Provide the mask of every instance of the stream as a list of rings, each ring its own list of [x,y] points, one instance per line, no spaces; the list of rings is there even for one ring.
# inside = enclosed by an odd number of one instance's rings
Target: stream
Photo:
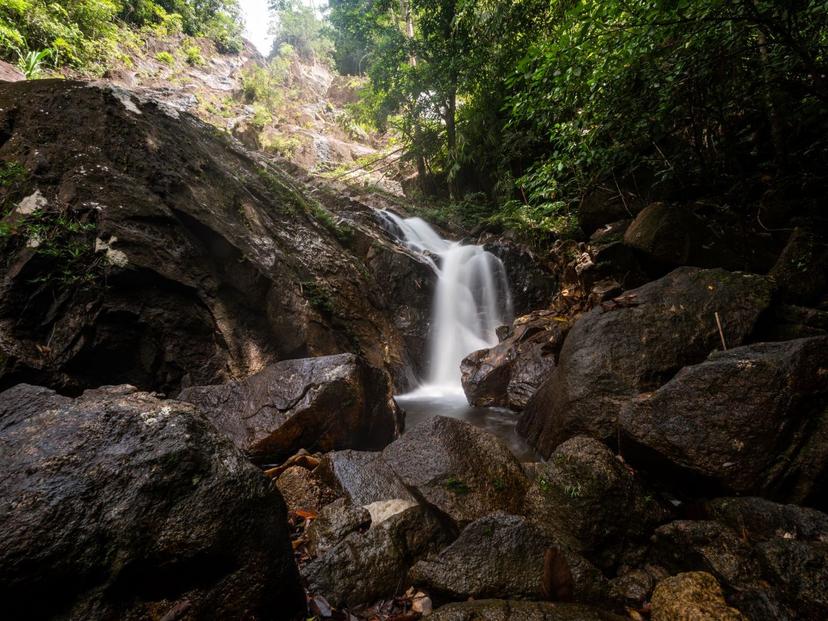
[[[479,246],[444,239],[425,221],[418,217],[404,218],[385,210],[377,210],[385,229],[410,250],[421,257],[434,270],[438,280],[432,310],[432,327],[429,346],[428,376],[423,384],[411,392],[394,397],[406,413],[406,431],[429,418],[438,415],[462,419],[495,435],[505,442],[518,459],[525,461],[536,460],[536,455],[516,431],[518,414],[508,409],[470,406],[462,389],[460,363],[469,353],[498,344],[496,329],[502,325],[510,325],[513,319],[512,299],[504,266],[500,259]]]

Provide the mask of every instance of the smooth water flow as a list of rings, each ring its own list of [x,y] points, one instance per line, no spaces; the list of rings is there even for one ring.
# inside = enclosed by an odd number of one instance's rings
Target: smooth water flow
[[[427,382],[416,392],[432,395],[462,395],[460,365],[463,358],[474,351],[497,344],[496,327],[512,322],[512,302],[504,266],[500,259],[476,245],[468,245],[443,239],[422,218],[404,218],[387,211],[378,211],[386,228],[411,250],[421,254],[434,269],[438,277],[433,310]]]

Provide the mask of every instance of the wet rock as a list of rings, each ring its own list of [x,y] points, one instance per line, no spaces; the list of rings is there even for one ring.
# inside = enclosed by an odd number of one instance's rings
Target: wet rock
[[[382,454],[378,452],[362,452],[349,450],[326,453],[315,473],[329,485],[343,494],[355,504],[366,505],[378,501],[393,499],[416,500],[387,463],[382,458]]]
[[[792,618],[801,619],[824,619],[828,617],[828,543],[799,541],[788,539],[774,539],[757,545],[757,553],[762,571],[763,578],[772,584],[779,596],[793,611]]]
[[[259,461],[280,461],[302,448],[312,451],[327,451],[350,448],[379,449],[392,441],[402,427],[403,415],[394,402],[387,377],[381,370],[371,367],[352,353],[279,362],[248,378],[220,385],[194,387],[183,390],[179,398],[197,405],[205,412],[213,423],[253,459]]]
[[[665,579],[658,584],[653,595],[652,604],[652,621],[748,621],[738,610],[727,606],[720,587],[713,576],[704,572],[688,572]]]
[[[516,599],[544,599],[545,555],[551,547],[554,553],[562,556],[572,582],[564,587],[571,592],[573,601],[595,603],[608,600],[609,585],[601,572],[577,554],[559,547],[559,543],[545,534],[522,517],[500,513],[496,513],[469,524],[454,542],[439,553],[416,563],[409,572],[409,581],[427,591],[453,599],[510,597]]]
[[[128,383],[174,395],[184,386],[214,384],[249,375],[278,360],[357,351],[373,365],[403,376],[409,359],[408,347],[388,308],[375,305],[373,270],[345,247],[349,228],[315,202],[307,189],[270,161],[256,160],[230,140],[188,114],[128,91],[66,80],[39,80],[4,84],[0,97],[3,133],[0,160],[19,163],[26,172],[5,197],[14,205],[38,191],[45,201],[38,214],[44,227],[69,219],[74,228],[54,240],[58,253],[27,247],[27,227],[14,227],[4,239],[3,295],[0,299],[0,390],[21,381],[52,385],[72,394],[103,383]],[[68,251],[75,252],[67,275]]]
[[[658,388],[684,366],[700,362],[713,350],[721,346],[714,313],[719,313],[728,347],[740,345],[752,332],[760,314],[770,303],[771,283],[767,278],[749,274],[684,267],[615,299],[581,316],[575,323],[566,338],[555,370],[530,400],[517,428],[542,455],[548,456],[557,445],[574,435],[585,434],[607,441],[614,441],[617,436],[617,416],[622,405],[638,393]]]
[[[705,259],[709,254],[702,245],[709,242],[713,236],[702,220],[695,216],[690,207],[669,205],[662,203],[653,203],[639,213],[624,234],[624,243],[642,253],[650,260],[660,265],[675,267],[682,265],[694,265],[707,266],[711,264]]]
[[[780,504],[758,497],[729,497],[712,500],[706,505],[712,518],[754,541],[762,541],[777,538],[828,542],[828,515],[817,510],[790,504]]]
[[[642,395],[623,407],[620,422],[625,434],[643,448],[642,457],[652,461],[675,465],[694,475],[710,479],[723,488],[741,493],[756,493],[782,500],[798,502],[818,502],[828,469],[828,427],[822,415],[828,399],[828,336],[777,343],[761,343],[712,354],[705,362],[685,368],[674,378],[655,392]]]
[[[569,327],[569,321],[551,311],[537,311],[515,320],[507,336],[497,345],[489,349],[477,351],[466,357],[461,364],[463,388],[470,403],[479,406],[503,406],[519,410],[523,408],[531,397],[555,366],[555,360]]]
[[[398,510],[390,515],[386,513],[381,521],[372,521],[369,529],[365,532],[353,531],[337,544],[303,566],[301,570],[311,592],[323,595],[335,606],[369,603],[381,598],[389,598],[402,592],[405,586],[404,579],[411,564],[426,554],[437,550],[448,541],[446,533],[440,523],[428,509],[415,503],[405,502],[397,505]]]
[[[289,511],[297,511],[297,510],[318,512],[326,505],[337,499],[334,491],[322,482],[309,470],[300,466],[292,466],[280,474],[275,483],[284,499]]]
[[[637,541],[645,540],[656,525],[665,520],[668,514],[625,464],[620,461],[600,442],[591,438],[578,436],[562,444],[553,452],[548,461],[537,464],[534,470],[532,482],[525,499],[526,515],[546,531],[554,534],[600,565],[613,565],[623,550]]]
[[[659,527],[653,536],[653,553],[659,564],[674,572],[685,571],[700,571],[707,572],[729,587],[740,587],[751,582],[760,574],[750,546],[735,533],[717,522],[681,520]]]
[[[828,245],[813,232],[806,229],[798,228],[792,232],[787,244],[769,274],[776,280],[781,294],[787,302],[794,304],[815,305],[828,293]]]
[[[318,516],[306,530],[306,535],[309,552],[316,557],[331,549],[348,535],[359,530],[368,528],[373,520],[368,510],[363,507],[352,504],[344,498],[340,498],[322,509]]]
[[[630,570],[614,579],[610,580],[610,591],[613,598],[627,606],[635,608],[642,608],[649,599],[658,580],[667,577],[666,572],[650,567],[648,568]]]
[[[407,488],[427,503],[433,506],[459,527],[495,511],[519,513],[527,481],[520,464],[504,444],[494,436],[458,419],[437,416],[415,427],[384,449],[382,457]]]
[[[487,250],[503,261],[504,266],[509,284],[514,312],[518,315],[526,314],[535,309],[546,307],[559,288],[559,284],[554,273],[541,258],[537,256],[527,247],[509,240],[502,237],[496,237],[489,239],[485,238],[477,241]]]
[[[8,618],[73,618],[82,619],[147,618],[266,617],[299,613],[305,604],[289,545],[284,502],[263,475],[190,404],[161,400],[128,386],[106,387],[71,400],[42,387],[19,385],[0,394],[0,445],[14,449],[0,451],[0,522],[0,591]]]
[[[641,199],[629,192],[621,192],[602,188],[598,188],[585,196],[578,210],[578,217],[580,228],[586,235],[590,235],[598,228],[608,224],[635,217],[645,206]]]
[[[479,600],[445,605],[434,612],[429,618],[433,621],[596,621],[622,621],[622,617],[600,609],[578,604],[497,600]]]

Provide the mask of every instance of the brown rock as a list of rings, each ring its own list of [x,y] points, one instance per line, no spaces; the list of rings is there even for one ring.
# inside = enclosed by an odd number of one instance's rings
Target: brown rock
[[[652,598],[652,621],[748,621],[738,610],[727,606],[720,587],[713,576],[704,572],[688,572],[663,580],[657,585]]]
[[[392,441],[400,431],[403,423],[402,414],[392,398],[390,384],[385,373],[370,366],[352,353],[279,362],[246,379],[215,386],[192,387],[181,392],[180,399],[200,406],[214,424],[256,461],[279,461],[303,448],[312,451],[328,451],[348,448],[379,449]]]

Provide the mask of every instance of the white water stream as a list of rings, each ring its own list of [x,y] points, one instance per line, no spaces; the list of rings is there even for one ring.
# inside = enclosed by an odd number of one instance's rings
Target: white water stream
[[[462,396],[460,364],[464,357],[477,350],[490,347],[497,344],[496,327],[512,322],[512,302],[504,266],[499,258],[476,245],[466,245],[441,238],[422,218],[404,218],[385,210],[378,212],[388,230],[411,250],[421,255],[434,269],[438,279],[432,313],[432,327],[429,349],[429,372],[424,385],[414,392],[422,396]]]

